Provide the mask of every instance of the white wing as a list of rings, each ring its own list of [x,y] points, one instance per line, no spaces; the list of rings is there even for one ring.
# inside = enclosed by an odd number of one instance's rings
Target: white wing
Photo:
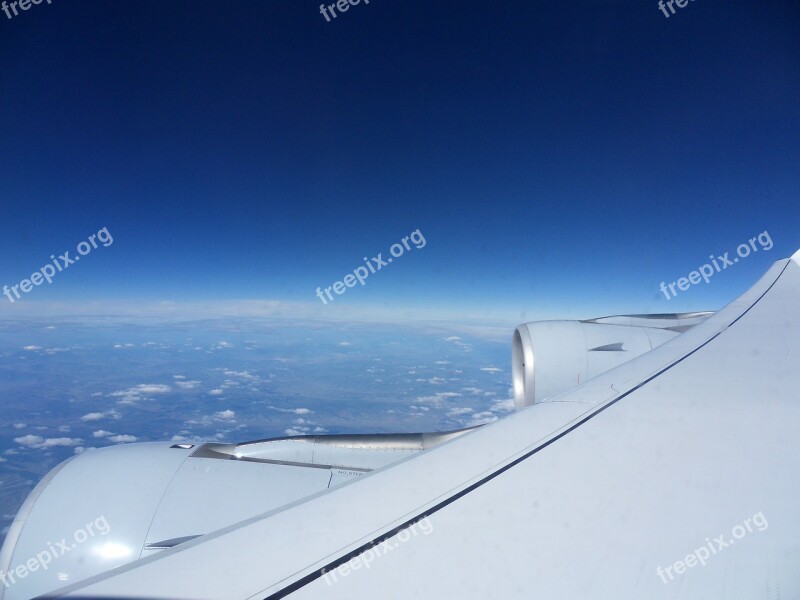
[[[73,597],[190,598],[488,598],[704,598],[799,598],[800,590],[800,513],[795,504],[800,468],[800,374],[798,370],[800,322],[800,254],[776,264],[751,290],[716,314],[667,343],[568,392],[328,492],[194,540],[61,591]]]

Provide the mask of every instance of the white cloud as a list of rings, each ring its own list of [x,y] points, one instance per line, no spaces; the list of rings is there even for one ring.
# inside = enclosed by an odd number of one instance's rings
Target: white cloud
[[[93,432],[93,437],[98,438],[108,437],[114,435],[113,433],[108,431],[102,430],[98,430]]]
[[[349,347],[353,345],[352,343],[345,341],[341,342],[339,344],[340,347]]]
[[[83,440],[79,438],[72,438],[63,437],[59,438],[51,438],[45,439],[41,447],[43,448],[47,448],[59,446],[76,446],[80,444]]]
[[[495,367],[484,367],[480,369],[480,370],[484,372],[494,373],[498,372],[502,372],[502,369]]]
[[[236,371],[227,369],[224,370],[224,374],[229,377],[236,377],[247,380],[254,381],[260,380],[260,378],[253,374],[248,371]]]
[[[115,435],[108,438],[111,441],[115,443],[124,443],[135,442],[139,439],[135,436],[126,434],[119,435]]]
[[[40,436],[30,435],[15,438],[15,442],[23,446],[40,449],[45,449],[53,447],[66,446],[76,446],[82,442],[82,440],[78,438],[68,438],[64,437],[60,438],[49,438],[45,439]]]
[[[424,382],[429,383],[435,385],[440,385],[446,382],[446,379],[438,377],[433,377],[429,379],[419,378],[418,378],[414,381],[419,382]]]
[[[450,336],[442,339],[446,340],[445,341],[453,343],[453,344],[466,350],[470,350],[472,348],[470,344],[466,343],[458,336]]]
[[[24,436],[15,438],[14,442],[24,446],[35,447],[40,444],[45,440],[42,437],[30,434]]]
[[[230,422],[235,421],[235,412],[231,410],[227,409],[228,410],[221,411],[214,414],[214,418],[219,421]]]
[[[226,341],[221,341],[218,343],[218,347],[221,348],[232,348],[233,346],[234,345]]]
[[[109,397],[120,398],[117,403],[124,404],[133,404],[138,401],[148,399],[145,397],[154,394],[163,394],[171,391],[170,386],[162,384],[138,384],[140,385],[123,390],[110,393]]]
[[[223,389],[219,388],[215,388],[217,389],[213,389],[208,392],[211,395],[216,395],[214,396],[222,395],[223,393]]]
[[[85,422],[91,421],[100,420],[106,417],[105,413],[94,412],[81,416],[81,420]]]
[[[30,345],[23,347],[23,350],[30,351],[37,351],[43,349],[39,346],[35,345]]]
[[[309,409],[301,407],[293,408],[282,408],[271,406],[269,408],[280,412],[289,413],[298,415],[302,415],[309,414],[313,412]]]
[[[179,380],[175,382],[178,387],[182,389],[193,389],[202,382],[195,380],[189,380],[187,381]]]
[[[417,402],[429,404],[436,406],[440,406],[449,398],[459,397],[462,395],[460,393],[452,392],[439,392],[432,396],[421,396],[416,398]]]
[[[513,399],[507,399],[505,400],[498,400],[493,403],[490,409],[493,412],[510,412],[515,410],[515,403]]]
[[[119,419],[120,417],[119,413],[114,409],[108,411],[102,412],[93,412],[82,416],[81,420],[85,422],[89,422],[101,420],[106,418]]]
[[[24,423],[17,423],[12,426],[16,429],[24,429],[27,425]]]
[[[168,385],[160,384],[141,384],[135,388],[130,388],[136,390],[142,393],[166,393],[172,390]]]
[[[309,429],[305,427],[299,428],[287,428],[284,433],[288,436],[294,436],[305,435]]]
[[[487,424],[498,420],[497,416],[491,412],[487,411],[483,412],[472,414],[472,425]]]

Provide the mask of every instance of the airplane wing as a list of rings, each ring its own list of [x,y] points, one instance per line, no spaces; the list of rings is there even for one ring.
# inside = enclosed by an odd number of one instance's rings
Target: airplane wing
[[[578,598],[607,599],[718,598],[800,598],[800,512],[795,504],[800,468],[800,251],[793,258],[777,262],[750,290],[720,311],[658,347],[571,390],[539,401],[519,412],[332,489],[184,543],[58,591],[53,597],[84,598],[290,599],[333,598]]]

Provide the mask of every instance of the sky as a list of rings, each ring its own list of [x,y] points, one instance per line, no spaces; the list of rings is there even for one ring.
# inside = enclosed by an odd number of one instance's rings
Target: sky
[[[160,315],[267,314],[289,316],[494,319],[503,323],[541,318],[588,318],[610,314],[717,309],[748,288],[771,263],[800,249],[800,5],[793,1],[695,1],[666,18],[655,1],[501,2],[362,2],[329,22],[309,0],[227,2],[51,0],[9,19],[0,12],[0,150],[0,285],[14,286],[104,228],[114,242],[98,248],[13,302],[0,295],[0,318],[74,313]],[[658,284],[676,280],[765,231],[771,242],[724,270],[668,300]],[[324,304],[316,294],[372,259],[415,231],[425,240]]]

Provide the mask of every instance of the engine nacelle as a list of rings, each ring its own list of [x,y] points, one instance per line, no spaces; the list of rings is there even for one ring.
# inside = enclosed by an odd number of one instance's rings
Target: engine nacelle
[[[712,313],[688,313],[671,315],[642,315],[610,317],[588,321],[542,321],[523,324],[517,327],[513,335],[512,356],[512,376],[516,410],[520,410],[544,399],[555,396],[655,348],[675,337],[687,329],[706,319]]]

